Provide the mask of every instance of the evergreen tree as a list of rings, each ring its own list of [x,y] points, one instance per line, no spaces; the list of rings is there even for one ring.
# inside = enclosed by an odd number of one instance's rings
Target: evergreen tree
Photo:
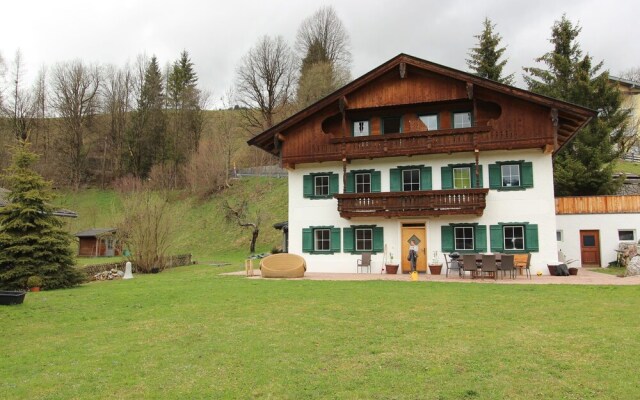
[[[48,204],[52,197],[48,183],[31,168],[38,157],[28,149],[28,145],[24,142],[15,148],[12,165],[7,169],[4,177],[11,190],[8,199],[10,203],[0,209],[0,289],[16,290],[25,288],[28,277],[36,275],[43,279],[43,287],[47,289],[70,287],[82,283],[83,277],[74,267],[74,259],[71,248],[71,236],[62,229],[62,223],[53,214],[52,207]]]
[[[329,58],[324,47],[318,39],[309,46],[306,56],[302,61],[296,97],[299,108],[303,108],[324,97],[337,89],[345,83],[347,79],[341,79],[334,65]]]
[[[534,92],[584,106],[598,111],[598,116],[586,127],[581,130],[554,158],[554,180],[555,192],[557,196],[580,195],[593,195],[614,194],[621,182],[613,179],[613,167],[621,149],[620,145],[629,112],[621,109],[622,98],[617,88],[609,82],[608,71],[600,72],[603,62],[595,64],[588,54],[583,56],[577,37],[582,29],[564,16],[553,24],[551,41],[554,49],[536,60],[545,64],[547,68],[524,68],[530,75],[524,77],[529,89]]]
[[[166,156],[165,145],[165,137],[166,123],[164,109],[164,95],[163,78],[156,58],[154,55],[146,68],[137,103],[137,107],[132,116],[132,124],[126,135],[127,152],[124,156],[127,161],[129,171],[138,177],[146,178],[155,162],[164,160]]]
[[[470,58],[466,60],[468,67],[478,76],[502,83],[512,85],[514,74],[503,76],[503,70],[507,62],[507,59],[500,60],[507,47],[499,47],[502,37],[496,32],[494,33],[495,24],[492,24],[490,18],[485,18],[483,24],[484,28],[481,34],[473,36],[478,39],[477,47],[471,49],[469,54]]]

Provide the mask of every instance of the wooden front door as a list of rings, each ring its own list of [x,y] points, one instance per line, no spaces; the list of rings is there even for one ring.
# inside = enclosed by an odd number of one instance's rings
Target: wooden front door
[[[600,266],[600,255],[599,230],[580,230],[581,258],[582,266]]]
[[[426,233],[426,229],[424,224],[405,224],[402,226],[401,253],[401,265],[403,274],[411,271],[411,264],[407,259],[409,252],[410,240],[415,240],[419,248],[418,256],[416,264],[416,270],[419,272],[426,272],[427,268]]]

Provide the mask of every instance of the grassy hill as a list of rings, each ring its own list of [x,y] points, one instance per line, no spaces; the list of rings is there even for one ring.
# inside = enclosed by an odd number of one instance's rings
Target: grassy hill
[[[257,212],[261,217],[260,232],[256,252],[266,252],[282,243],[282,231],[275,230],[272,224],[287,220],[287,180],[280,178],[245,178],[233,181],[232,187],[205,200],[179,192],[171,193],[170,210],[176,221],[174,243],[171,250],[171,254],[190,253],[200,262],[219,261],[242,258],[249,254],[250,230],[241,228],[234,222],[226,221],[222,206],[225,200],[233,204],[244,198],[249,199],[250,213]],[[84,229],[112,227],[122,220],[122,206],[120,195],[112,190],[103,190],[92,189],[76,192],[60,192],[55,202],[56,206],[73,210],[79,213],[79,218],[65,220],[68,229],[72,234]]]

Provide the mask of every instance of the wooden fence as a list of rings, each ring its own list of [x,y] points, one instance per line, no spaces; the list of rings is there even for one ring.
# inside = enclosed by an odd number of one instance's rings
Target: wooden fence
[[[608,214],[631,213],[640,213],[640,195],[621,195],[617,196],[614,195],[610,196],[594,196],[572,197],[561,197],[555,199],[556,215],[568,214]]]
[[[122,261],[100,264],[95,264],[78,267],[89,279],[98,273],[115,269],[122,271],[125,270],[126,259]],[[189,265],[192,263],[191,254],[183,254],[179,255],[169,256],[165,266],[165,268],[171,268],[181,266]],[[133,266],[133,270],[135,273],[135,263]]]

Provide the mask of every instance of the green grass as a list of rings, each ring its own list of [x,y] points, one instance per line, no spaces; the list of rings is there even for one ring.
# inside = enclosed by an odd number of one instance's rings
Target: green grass
[[[618,276],[620,275],[624,275],[626,271],[626,267],[610,267],[606,268],[591,268],[589,269],[595,272],[606,274]]]
[[[396,399],[638,399],[637,372],[640,368],[639,288],[619,286],[517,285],[374,281],[370,282],[257,280],[217,275],[221,271],[240,268],[238,259],[232,267],[189,266],[124,281],[91,283],[75,289],[27,294],[24,305],[0,308],[0,377],[0,393],[6,399],[119,398]]]
[[[617,172],[624,172],[629,174],[640,175],[640,163],[636,163],[628,161],[618,160],[615,165],[614,167],[614,171]]]
[[[173,193],[170,202],[170,213],[176,217],[175,232],[170,254],[192,253],[195,259],[205,262],[226,260],[249,254],[250,230],[241,228],[234,222],[226,221],[222,209],[223,202],[228,201],[235,205],[243,198],[249,199],[250,212],[259,211],[261,218],[261,226],[256,252],[267,252],[282,243],[282,233],[272,227],[274,223],[285,221],[287,217],[287,180],[280,178],[244,178],[233,182],[232,187],[205,200],[179,192]],[[91,228],[101,228],[112,227],[122,220],[122,202],[115,191],[90,189],[77,192],[60,192],[56,201],[56,206],[73,210],[79,213],[78,219],[65,219],[67,230],[72,233]],[[78,264],[86,264],[87,259],[79,258]],[[77,252],[77,244],[74,244],[74,252]]]

